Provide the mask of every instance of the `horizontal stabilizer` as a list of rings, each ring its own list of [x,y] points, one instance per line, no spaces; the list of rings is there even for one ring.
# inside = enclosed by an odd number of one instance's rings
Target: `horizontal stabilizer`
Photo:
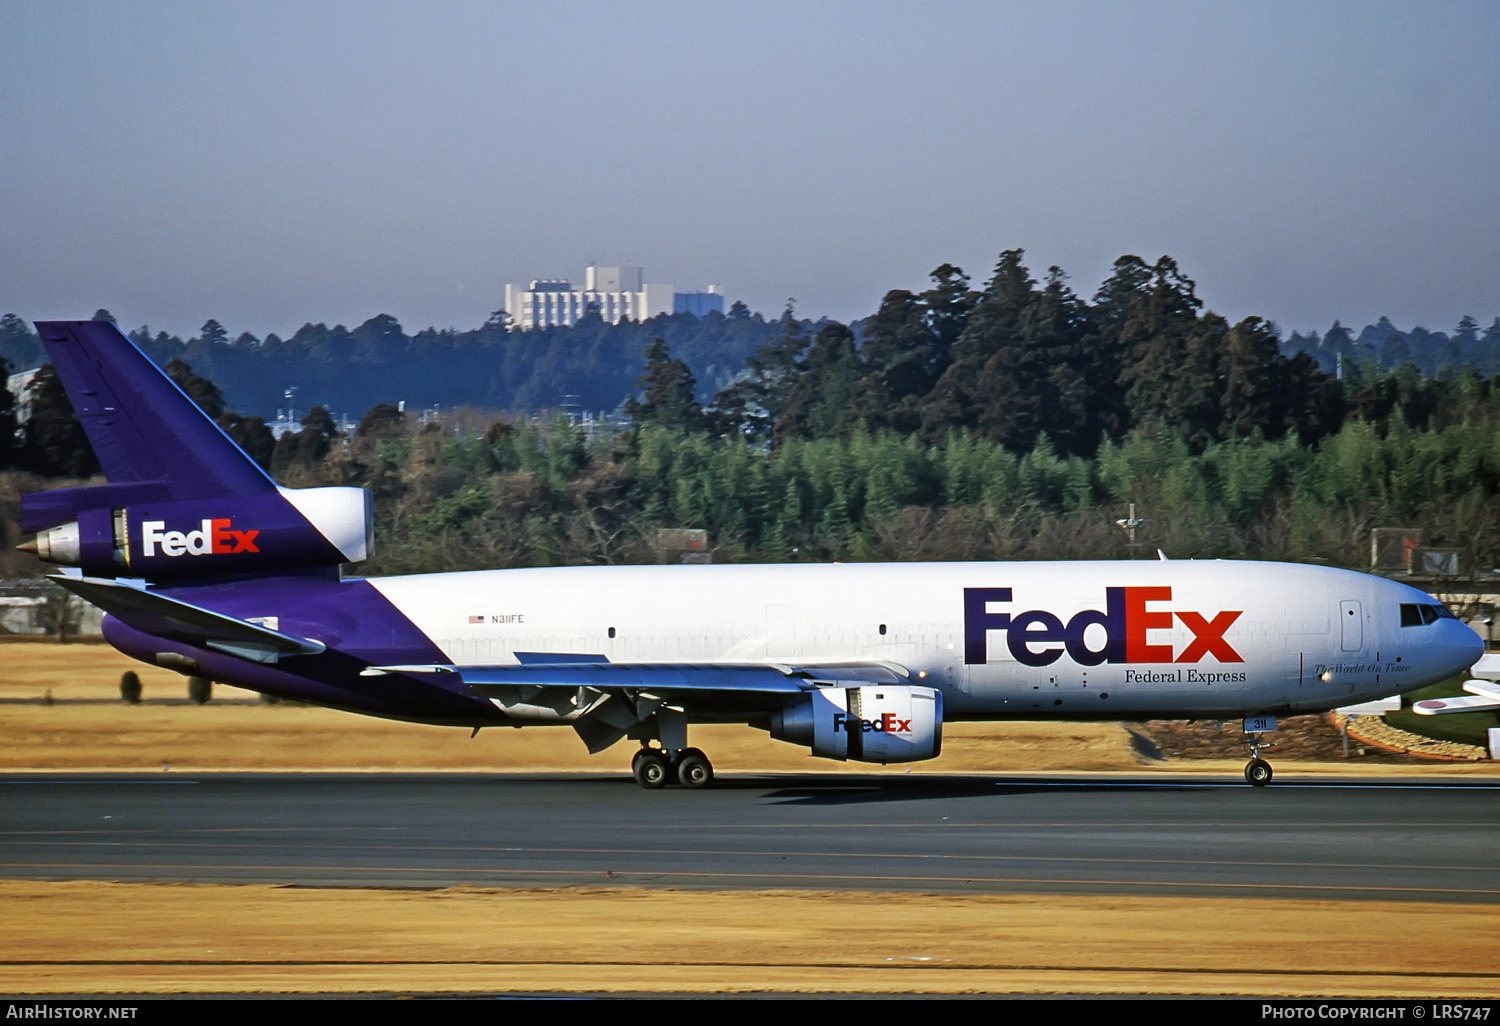
[[[273,662],[283,656],[314,655],[325,650],[324,643],[291,635],[115,580],[54,575],[50,579],[130,626],[145,633],[207,647],[260,662]]]
[[[1422,715],[1436,715],[1459,712],[1471,712],[1492,709],[1500,709],[1500,685],[1488,680],[1471,679],[1463,684],[1464,690],[1470,692],[1469,696],[1419,701],[1413,705],[1413,711]]]

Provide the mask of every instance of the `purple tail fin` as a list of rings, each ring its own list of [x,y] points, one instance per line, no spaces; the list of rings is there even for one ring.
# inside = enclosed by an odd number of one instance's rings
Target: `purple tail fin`
[[[111,323],[101,321],[39,322],[36,327],[108,480],[113,484],[161,482],[172,499],[251,494],[276,490],[273,481],[191,401],[188,396]]]
[[[282,489],[113,324],[93,321],[39,322],[37,328],[109,483],[26,495],[22,500],[22,530],[39,534],[34,548],[44,559],[80,567],[97,576],[125,575],[159,579],[327,567],[367,557],[371,518],[368,492],[352,488]]]

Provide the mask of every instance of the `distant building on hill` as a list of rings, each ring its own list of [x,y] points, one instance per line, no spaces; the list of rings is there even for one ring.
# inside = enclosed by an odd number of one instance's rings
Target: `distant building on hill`
[[[17,423],[22,425],[29,418],[31,405],[27,390],[36,374],[39,368],[34,368],[8,375],[6,386],[7,390],[11,392],[14,398]]]
[[[617,323],[626,318],[638,321],[665,314],[690,313],[701,317],[710,312],[724,313],[724,298],[721,286],[711,285],[703,292],[676,292],[673,284],[644,283],[641,268],[629,265],[609,266],[590,266],[585,269],[584,287],[576,290],[567,279],[534,279],[525,287],[506,283],[504,308],[513,326],[522,329],[560,325],[571,326],[591,308],[595,308],[606,322]]]
[[[706,290],[673,294],[673,313],[687,313],[702,317],[711,312],[716,312],[721,314],[725,313],[724,295],[719,285],[709,285]]]

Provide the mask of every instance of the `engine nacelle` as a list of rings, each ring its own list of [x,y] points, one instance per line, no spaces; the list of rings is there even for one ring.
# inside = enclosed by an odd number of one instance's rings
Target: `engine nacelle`
[[[942,693],[930,688],[888,685],[864,685],[846,688],[834,687],[816,689],[772,716],[769,730],[774,738],[810,747],[815,755],[831,759],[884,763],[920,761],[937,757],[941,750]]]
[[[370,493],[360,488],[330,487],[303,489],[277,489],[246,496],[137,503],[116,507],[83,508],[73,519],[39,532],[33,546],[39,557],[50,562],[80,567],[86,575],[104,577],[132,576],[156,580],[339,565],[368,558],[373,522]]]

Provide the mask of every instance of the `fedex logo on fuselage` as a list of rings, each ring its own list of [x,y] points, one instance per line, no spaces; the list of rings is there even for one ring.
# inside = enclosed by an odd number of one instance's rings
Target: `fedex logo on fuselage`
[[[987,664],[990,631],[1004,631],[1007,648],[1016,662],[1035,667],[1049,665],[1066,653],[1077,664],[1091,666],[1106,663],[1197,663],[1210,656],[1222,664],[1245,661],[1223,636],[1244,611],[1221,611],[1210,619],[1199,612],[1160,608],[1172,598],[1171,586],[1106,587],[1105,610],[1081,610],[1065,623],[1059,616],[1042,609],[1016,613],[989,611],[990,604],[1012,602],[1011,588],[964,588],[965,664]],[[1193,640],[1178,654],[1171,644],[1152,644],[1147,632],[1171,629],[1175,619],[1194,634]],[[1090,626],[1102,627],[1103,646],[1090,649],[1085,633]]]
[[[260,530],[238,531],[231,529],[231,519],[205,519],[201,521],[200,529],[188,532],[165,530],[165,521],[144,521],[142,525],[142,549],[144,557],[154,557],[159,547],[161,555],[169,557],[245,552],[259,553],[255,541]]]

